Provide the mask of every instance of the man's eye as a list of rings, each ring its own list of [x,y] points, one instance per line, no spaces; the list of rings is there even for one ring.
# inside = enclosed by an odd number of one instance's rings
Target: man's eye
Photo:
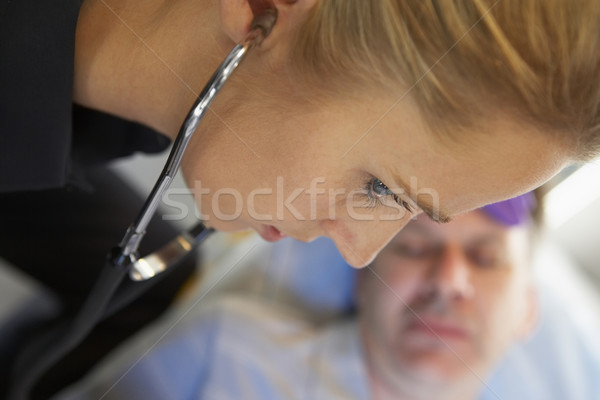
[[[432,246],[426,243],[399,243],[394,246],[394,250],[395,254],[405,258],[422,259],[430,257],[434,255],[436,251]]]
[[[491,268],[498,267],[504,264],[505,260],[505,255],[497,249],[471,249],[468,253],[468,257],[471,262],[475,265],[482,268]]]

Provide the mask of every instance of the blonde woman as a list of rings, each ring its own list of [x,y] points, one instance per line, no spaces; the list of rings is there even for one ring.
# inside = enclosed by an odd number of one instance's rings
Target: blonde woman
[[[183,168],[189,186],[203,188],[197,191],[198,202],[208,224],[220,230],[254,229],[271,241],[287,235],[306,241],[324,235],[332,237],[345,258],[355,267],[367,264],[390,238],[414,215],[424,210],[443,220],[478,206],[511,197],[541,184],[573,160],[586,159],[597,153],[600,92],[599,31],[600,6],[594,1],[523,1],[275,0],[271,2],[250,0],[118,2],[87,0],[79,16],[75,50],[74,101],[148,125],[173,138],[195,96],[225,54],[247,32],[252,16],[265,7],[276,7],[279,17],[269,37],[240,69],[197,132]],[[363,191],[364,202],[376,201],[367,218],[354,218],[348,211],[348,195],[354,191]],[[381,224],[381,209],[394,206],[396,202],[407,209],[400,218]],[[414,191],[435,190],[437,199],[425,195],[422,203],[409,192],[412,178]],[[320,189],[319,196],[304,192],[294,196],[294,189]],[[222,188],[234,188],[241,196],[223,195]],[[289,200],[290,207],[281,207],[281,201]]]
[[[90,168],[135,151],[161,151],[174,136],[200,90],[230,49],[246,35],[254,15],[275,8],[278,19],[266,40],[250,54],[220,94],[190,143],[182,168],[206,224],[224,232],[252,228],[271,242],[287,235],[307,242],[322,235],[331,237],[346,260],[355,267],[365,266],[412,217],[423,212],[439,222],[476,207],[519,195],[543,183],[571,162],[593,158],[600,150],[600,3],[595,0],[124,0],[76,0],[56,2],[0,1],[0,188],[1,194],[0,254],[77,304],[84,297],[108,248],[118,240],[134,215],[126,211],[135,195],[115,183],[116,177],[90,175]]]
[[[193,100],[223,57],[247,32],[254,13],[273,6],[279,17],[270,35],[232,78],[195,136],[182,168],[190,187],[198,187],[198,203],[208,225],[225,231],[253,228],[270,241],[288,235],[305,241],[324,235],[333,238],[344,257],[354,266],[365,266],[413,215],[425,210],[437,219],[446,219],[477,206],[507,198],[536,187],[574,160],[587,159],[597,153],[600,93],[599,28],[600,7],[596,1],[536,0],[405,1],[397,0],[223,0],[135,1],[87,0],[62,14],[63,33],[61,41],[74,40],[73,53],[33,43],[30,50],[47,56],[23,58],[15,61],[36,61],[42,87],[34,87],[44,101],[57,92],[61,97],[52,113],[69,113],[72,102],[144,124],[173,139]],[[348,196],[358,203],[361,197],[374,208],[348,213]],[[381,222],[382,209],[397,205],[404,207],[392,221]],[[61,80],[43,74],[63,66]],[[26,108],[29,103],[13,101],[11,107]],[[27,135],[55,135],[48,129]],[[418,201],[419,189],[429,194]],[[237,192],[239,196],[226,194],[221,189]],[[40,30],[52,24],[45,19]],[[22,94],[27,84],[19,83]]]

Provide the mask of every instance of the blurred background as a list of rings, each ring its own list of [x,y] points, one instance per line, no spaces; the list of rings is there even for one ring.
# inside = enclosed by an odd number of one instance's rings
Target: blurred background
[[[583,349],[587,351],[592,348],[600,352],[597,336],[600,331],[600,160],[580,167],[576,165],[566,170],[546,185],[544,201],[546,227],[536,261],[535,276],[540,287],[543,303],[556,305],[569,315],[563,322],[577,339],[586,343]],[[339,286],[338,294],[332,294],[330,282],[340,282],[339,277],[317,277],[299,282],[297,272],[291,266],[292,262],[286,263],[286,268],[274,264],[272,248],[253,233],[226,235],[218,232],[203,245],[203,271],[187,299],[199,299],[210,291],[227,290],[264,290],[267,286],[265,275],[269,275],[271,295],[292,299],[293,286],[312,286],[323,289],[319,294],[311,295],[312,307],[307,307],[309,311],[317,309],[322,313],[334,312],[351,298],[351,279],[345,279],[349,284]],[[0,257],[0,344],[5,321],[15,318],[15,312],[19,312],[35,302],[35,313],[51,313],[55,305],[40,285],[12,268]],[[146,197],[160,172],[167,156],[165,152],[159,155],[141,155],[115,162],[110,166]],[[165,217],[183,230],[194,225],[198,219],[193,200],[182,179],[178,176],[160,210]],[[285,243],[277,248],[279,260],[294,257],[294,250],[286,255]],[[330,243],[317,241],[314,248],[331,247]],[[334,274],[347,272],[345,266],[340,266]],[[570,362],[577,363],[578,357],[570,357]],[[239,262],[248,266],[239,268]],[[237,266],[236,271],[232,272],[232,265]],[[262,274],[256,274],[257,267]],[[332,262],[324,259],[323,263]]]

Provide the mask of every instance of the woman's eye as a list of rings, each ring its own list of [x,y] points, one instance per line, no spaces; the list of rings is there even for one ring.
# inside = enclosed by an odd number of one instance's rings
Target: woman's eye
[[[372,202],[376,201],[381,202],[386,196],[391,196],[396,203],[411,213],[413,211],[411,206],[398,195],[392,192],[379,178],[374,178],[368,181],[366,189],[367,195]],[[373,206],[376,204],[372,204]]]
[[[375,195],[379,197],[388,196],[393,196],[394,194],[382,181],[376,178],[372,180],[372,190]]]

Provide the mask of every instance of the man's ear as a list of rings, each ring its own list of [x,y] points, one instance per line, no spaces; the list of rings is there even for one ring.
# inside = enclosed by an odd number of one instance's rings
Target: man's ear
[[[535,332],[539,324],[540,312],[539,295],[536,289],[531,285],[527,290],[525,301],[525,308],[520,328],[517,333],[518,339],[525,340],[531,337]]]
[[[240,43],[248,32],[252,21],[253,17],[266,9],[272,8],[276,8],[278,13],[277,21],[269,37],[274,38],[280,37],[294,30],[301,22],[305,20],[309,12],[316,4],[318,0],[219,0],[219,7],[221,22],[225,32],[235,43]]]

